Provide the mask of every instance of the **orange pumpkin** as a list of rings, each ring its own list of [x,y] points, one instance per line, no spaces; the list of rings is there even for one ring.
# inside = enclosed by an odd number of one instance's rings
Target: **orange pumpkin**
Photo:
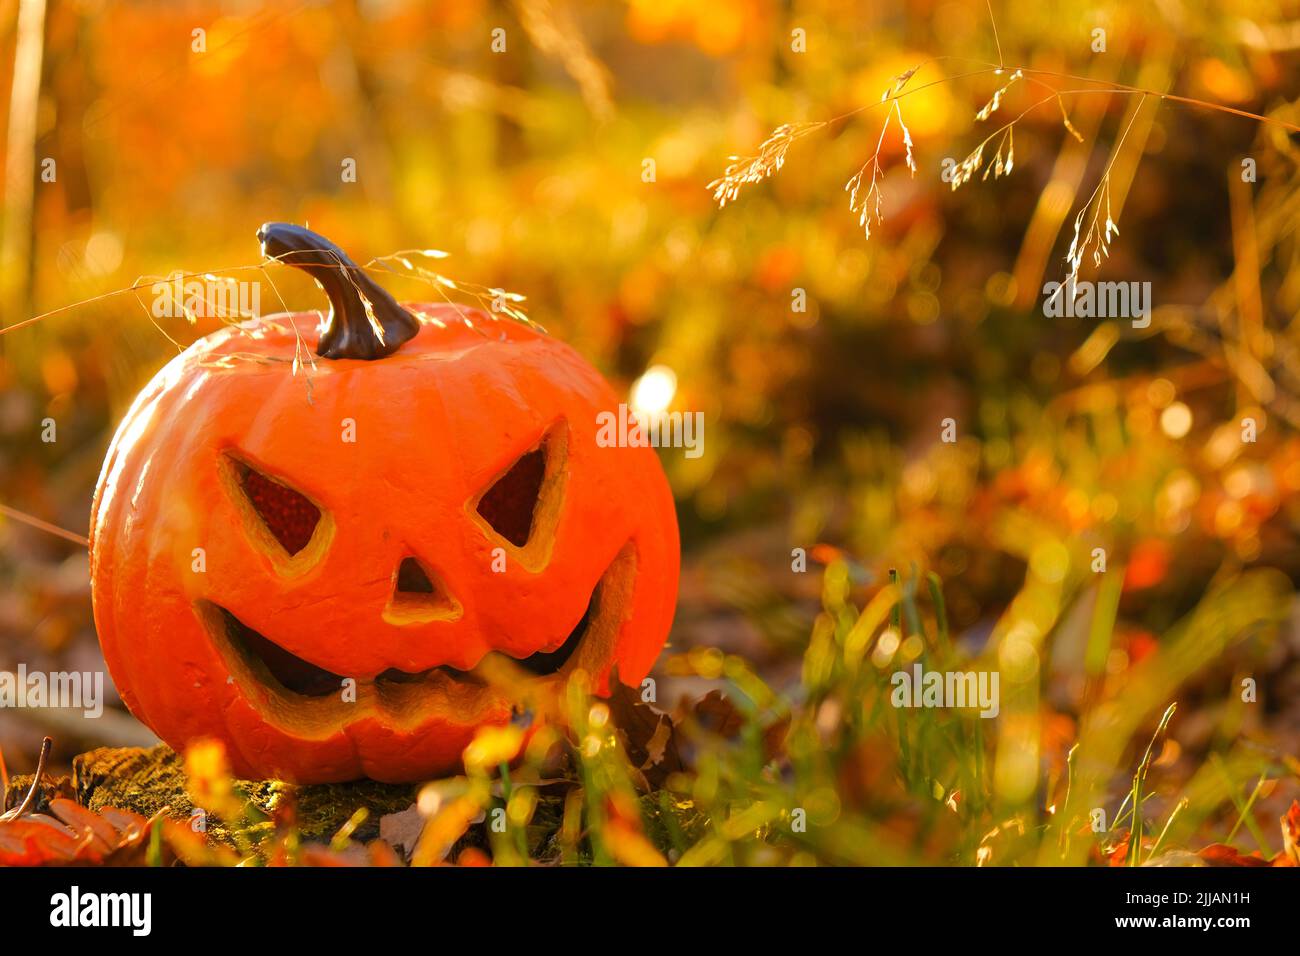
[[[541,681],[561,681],[577,667],[589,673],[599,694],[616,680],[638,685],[662,648],[673,616],[679,569],[677,527],[671,494],[653,450],[597,445],[597,415],[619,405],[613,389],[571,347],[525,325],[448,304],[398,304],[328,240],[293,225],[266,223],[258,233],[266,254],[312,273],[331,299],[331,313],[278,314],[205,336],[168,363],[135,400],[113,439],[98,483],[91,518],[92,593],[97,630],[112,677],[130,710],[175,749],[203,736],[223,740],[236,773],[249,777],[323,783],[366,777],[396,783],[454,771],[478,726],[510,720],[515,702],[472,672],[489,654],[504,655]],[[319,360],[294,375],[294,360],[317,335]]]

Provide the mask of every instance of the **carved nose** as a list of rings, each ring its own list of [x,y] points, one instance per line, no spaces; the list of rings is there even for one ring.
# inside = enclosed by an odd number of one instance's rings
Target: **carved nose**
[[[434,572],[430,570],[416,558],[408,556],[402,559],[394,575],[394,590],[385,615],[392,623],[421,623],[432,620],[450,620],[460,617],[461,606]]]
[[[434,584],[416,559],[411,557],[403,558],[399,566],[396,582],[396,594],[416,595],[421,594],[433,594],[435,590]]]

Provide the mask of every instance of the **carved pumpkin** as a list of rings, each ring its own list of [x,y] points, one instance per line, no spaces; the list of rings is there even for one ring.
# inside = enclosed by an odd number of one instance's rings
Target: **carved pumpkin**
[[[318,783],[368,777],[394,783],[453,771],[479,725],[510,720],[513,702],[472,673],[488,654],[504,655],[543,681],[558,681],[582,667],[605,694],[615,678],[636,686],[648,671],[667,637],[675,602],[680,562],[674,506],[661,467],[648,447],[599,447],[597,415],[619,405],[613,390],[573,349],[537,330],[457,306],[397,303],[329,241],[296,226],[266,223],[259,232],[265,254],[310,271],[332,300],[330,313],[278,314],[205,336],[166,365],[136,399],[114,437],[99,480],[91,516],[92,591],[96,625],[110,673],[130,710],[175,749],[203,736],[224,741],[234,769],[243,776]],[[315,369],[292,373],[295,356],[318,337]]]

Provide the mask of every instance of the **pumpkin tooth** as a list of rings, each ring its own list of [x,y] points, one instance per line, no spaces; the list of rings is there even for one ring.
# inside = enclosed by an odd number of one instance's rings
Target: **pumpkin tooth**
[[[448,665],[441,665],[418,672],[406,672],[392,667],[375,677],[374,684],[382,690],[385,686],[422,683],[435,673],[442,673],[459,682],[480,685],[487,683],[472,671],[463,671]]]
[[[550,652],[540,651],[518,661],[519,665],[532,673],[542,676],[553,674],[562,668],[579,646],[584,638],[593,617],[599,584],[593,591],[583,615],[560,647]]]

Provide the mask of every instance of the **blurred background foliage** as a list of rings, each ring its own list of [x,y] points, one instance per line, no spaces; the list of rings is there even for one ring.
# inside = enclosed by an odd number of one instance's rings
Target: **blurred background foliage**
[[[897,567],[935,635],[925,575],[938,574],[957,652],[1004,667],[1004,714],[978,745],[996,769],[980,783],[1000,809],[1049,806],[1070,746],[1094,739],[1098,789],[1124,785],[1169,702],[1180,706],[1158,760],[1170,803],[1213,754],[1250,752],[1198,811],[1207,831],[1232,827],[1233,800],[1267,777],[1252,810],[1272,819],[1295,795],[1300,718],[1300,621],[1289,589],[1300,576],[1300,403],[1297,148],[1284,130],[1237,116],[1101,90],[1114,83],[1172,92],[1294,122],[1300,9],[1284,1],[996,4],[997,41],[983,0],[515,2],[56,3],[32,30],[31,3],[0,0],[0,86],[7,90],[3,325],[55,313],[0,338],[0,503],[82,534],[102,453],[131,396],[170,356],[219,321],[151,320],[131,294],[104,296],[146,275],[214,271],[258,263],[254,231],[263,220],[305,221],[362,260],[408,248],[443,248],[447,275],[526,294],[529,315],[583,352],[624,391],[653,365],[673,371],[672,408],[705,412],[705,455],[661,454],[678,498],[686,571],[672,643],[657,669],[661,702],[700,697],[728,680],[689,655],[705,646],[738,656],[797,706],[827,707],[807,669],[819,634],[840,634]],[[14,521],[0,523],[0,668],[99,669],[82,548]],[[920,169],[909,176],[896,128],[883,143],[885,223],[864,239],[843,184],[876,149],[882,111],[859,112],[795,144],[782,171],[719,211],[706,188],[733,154],[750,155],[778,124],[832,119],[876,103],[897,75],[925,61],[902,105]],[[1043,317],[1041,285],[1061,278],[1073,217],[1111,161],[1113,212],[1122,229],[1099,278],[1151,282],[1156,309],[1149,330],[1107,320]],[[1002,81],[989,73],[927,86],[999,61],[1092,79],[1054,81],[1064,95],[1080,144],[1050,103],[1018,122],[1015,173],[951,191],[939,171],[984,136],[974,115]],[[95,722],[22,711],[0,714],[0,743],[12,765],[26,765],[52,724],[64,759],[84,747],[151,739],[124,711]],[[867,654],[879,676],[921,658],[929,645],[883,623]],[[277,269],[274,284],[292,308],[320,307],[311,284]],[[39,95],[22,97],[23,46],[41,50]],[[1023,85],[1008,92],[1001,116],[1013,117],[1039,97]],[[860,754],[861,781],[834,781],[837,805],[871,786]],[[401,298],[429,297],[428,287],[397,277],[382,280]],[[46,183],[22,158],[55,158],[58,179]],[[897,773],[914,793],[927,774],[905,765]],[[793,548],[811,553],[808,574],[791,572]],[[1210,644],[1177,643],[1198,620]],[[1259,702],[1240,701],[1242,678],[1258,681]],[[43,418],[58,420],[58,442],[39,441]],[[958,442],[940,443],[941,421],[957,421]],[[1095,547],[1107,549],[1108,574],[1091,571]],[[1241,182],[1242,159],[1256,160],[1258,183]],[[1240,441],[1245,417],[1258,422],[1258,442]],[[792,29],[806,30],[807,53],[792,51]],[[794,289],[806,290],[808,311],[792,311]],[[192,51],[193,29],[206,30],[206,52]],[[496,27],[505,28],[506,52],[491,52]],[[1106,52],[1091,50],[1094,29],[1106,30]],[[340,180],[347,159],[356,160],[356,183]]]

